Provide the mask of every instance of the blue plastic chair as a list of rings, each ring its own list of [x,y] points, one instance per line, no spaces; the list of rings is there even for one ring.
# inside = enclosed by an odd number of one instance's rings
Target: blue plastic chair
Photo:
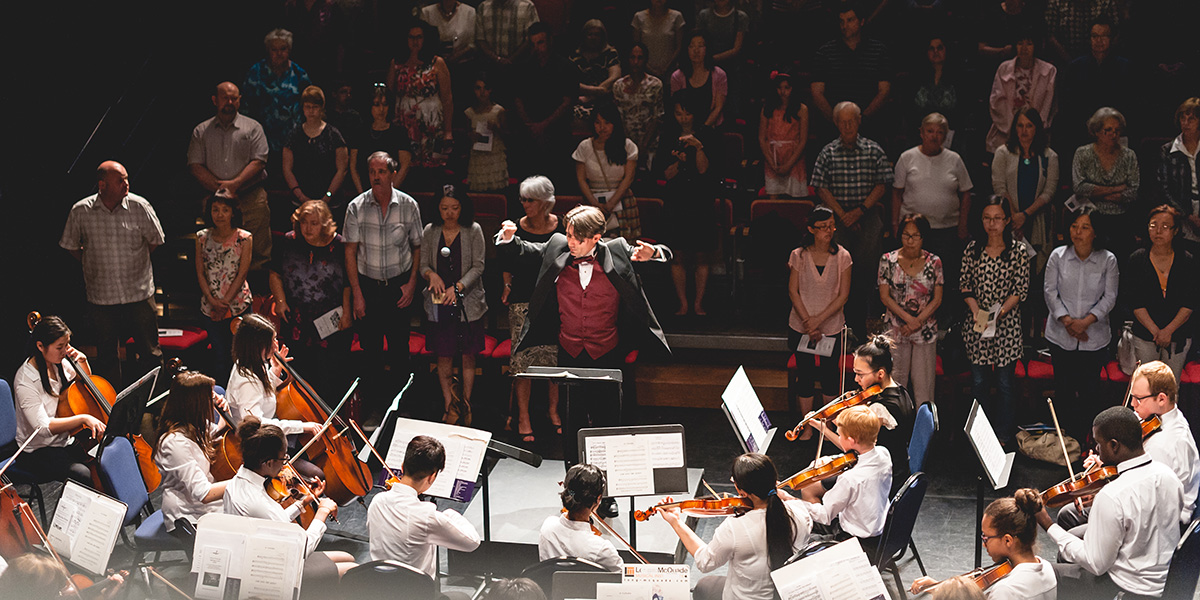
[[[900,576],[899,568],[897,562],[906,548],[911,546],[911,536],[928,484],[927,477],[922,471],[912,474],[895,496],[889,506],[883,533],[880,538],[875,563],[878,569],[892,574],[902,598],[907,598]],[[928,575],[919,556],[914,547],[914,556],[923,575]]]
[[[1191,600],[1194,596],[1200,574],[1200,533],[1196,533],[1200,526],[1200,520],[1193,520],[1185,530],[1181,539],[1175,550],[1170,564],[1162,597],[1165,600]]]
[[[924,403],[917,410],[911,439],[908,445],[908,452],[910,467],[910,473],[915,473],[923,471],[924,463],[931,440],[936,429],[933,411],[930,403]]]
[[[128,505],[122,526],[136,525],[133,542],[129,540],[123,527],[122,536],[125,542],[134,552],[133,567],[139,566],[145,553],[156,552],[155,563],[160,553],[166,551],[188,551],[183,542],[166,531],[161,510],[153,510],[132,446],[127,438],[119,437],[109,441],[100,454],[99,469],[100,479],[105,492]]]
[[[0,448],[16,443],[16,412],[14,400],[10,385],[7,381],[0,379]],[[14,460],[14,456],[5,458],[0,463],[0,468],[7,467],[5,474],[11,482],[17,485],[25,485],[29,486],[28,500],[36,502],[38,506],[42,523],[48,524],[42,492],[37,475],[26,471],[14,465],[8,466]]]

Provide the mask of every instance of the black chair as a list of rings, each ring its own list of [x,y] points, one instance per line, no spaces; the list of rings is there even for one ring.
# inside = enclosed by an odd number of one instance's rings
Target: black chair
[[[1162,597],[1165,600],[1191,600],[1194,596],[1200,574],[1200,534],[1196,534],[1200,526],[1200,520],[1193,520],[1185,530],[1174,552],[1169,568]]]
[[[883,532],[879,540],[878,548],[874,563],[880,571],[887,571],[892,574],[902,599],[907,599],[901,580],[897,561],[911,542],[912,533],[928,484],[927,477],[922,471],[911,475],[890,503]],[[923,575],[927,573],[914,547],[914,556]]]
[[[553,597],[553,573],[561,571],[590,572],[603,572],[608,570],[596,563],[585,559],[570,557],[559,557],[544,560],[525,568],[520,576],[534,580],[541,587],[547,598]]]
[[[348,571],[341,579],[340,585],[343,598],[397,598],[403,600],[433,600],[437,596],[436,582],[425,573],[401,562],[390,560],[378,560],[360,565]]]
[[[811,542],[801,549],[784,563],[785,566],[818,553],[834,546],[839,542],[831,541],[818,541]]]

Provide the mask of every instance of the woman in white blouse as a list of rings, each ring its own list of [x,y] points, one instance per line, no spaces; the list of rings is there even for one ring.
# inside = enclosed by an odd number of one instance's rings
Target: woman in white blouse
[[[616,237],[620,229],[626,229],[627,225],[619,222],[622,215],[633,208],[624,204],[633,197],[629,192],[636,170],[638,159],[638,149],[635,143],[625,136],[623,121],[616,107],[610,104],[600,104],[595,108],[593,120],[594,135],[581,141],[572,156],[576,164],[577,181],[586,203],[601,208],[608,219],[604,238]],[[632,235],[627,232],[620,233],[632,243],[640,235],[640,231]]]
[[[94,440],[102,439],[106,424],[93,416],[84,414],[67,417],[56,417],[58,404],[77,377],[72,361],[87,374],[92,374],[86,357],[70,345],[71,332],[63,320],[55,316],[46,316],[37,323],[31,334],[29,357],[18,370],[14,380],[17,443],[23,443],[33,436],[26,448],[16,459],[16,467],[36,475],[40,482],[61,481],[68,478],[90,487],[92,483],[85,450],[78,444],[67,446],[74,431],[88,430]]]
[[[213,392],[214,380],[198,372],[182,372],[174,378],[160,420],[154,460],[162,476],[162,508],[164,524],[168,532],[177,535],[176,519],[186,519],[194,526],[203,514],[222,511],[221,499],[225,491],[227,481],[216,482],[209,468],[214,454],[214,435],[223,422],[215,423],[211,419],[217,405],[224,405],[224,401]]]
[[[1043,508],[1037,491],[1030,489],[1020,489],[1011,497],[1001,498],[991,503],[984,512],[981,527],[983,537],[982,542],[991,560],[997,563],[1008,561],[1013,567],[1010,573],[986,589],[983,594],[990,600],[1055,600],[1057,596],[1055,575],[1051,564],[1043,560],[1034,553],[1034,545],[1039,530],[1034,516]],[[914,581],[910,590],[915,594],[937,583],[932,578],[923,577]]]
[[[681,512],[676,508],[659,511],[675,531],[694,558],[697,570],[707,573],[724,564],[729,564],[727,576],[709,576],[700,581],[694,591],[694,599],[699,600],[722,598],[726,600],[771,600],[775,591],[769,572],[780,567],[806,544],[812,528],[812,520],[807,510],[797,502],[786,502],[776,491],[778,476],[775,466],[769,457],[755,452],[738,456],[733,466],[733,479],[737,493],[750,499],[754,508],[739,517],[725,519],[718,527],[711,542],[706,544],[681,519]]]
[[[329,570],[330,562],[336,568],[338,578],[356,565],[352,555],[340,551],[314,552],[326,530],[326,519],[337,514],[337,504],[329,498],[316,499],[307,494],[286,508],[270,497],[265,489],[265,481],[278,475],[288,461],[287,440],[280,427],[264,423],[252,416],[244,419],[238,427],[238,434],[242,441],[243,464],[233,479],[228,482],[223,498],[225,513],[287,523],[299,517],[302,506],[317,502],[318,506],[312,520],[306,529],[305,578]],[[319,496],[325,487],[319,480],[312,486],[312,492]]]
[[[560,495],[565,512],[546,518],[541,527],[539,541],[539,560],[563,557],[571,557],[585,559],[596,563],[610,571],[621,571],[622,560],[613,544],[606,539],[593,533],[591,523],[593,514],[600,504],[605,487],[605,476],[599,468],[589,464],[576,464],[569,469],[563,482],[563,490]]]

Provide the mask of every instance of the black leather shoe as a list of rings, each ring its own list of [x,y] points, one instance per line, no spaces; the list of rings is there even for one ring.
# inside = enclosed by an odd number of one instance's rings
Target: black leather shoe
[[[601,504],[597,511],[596,510],[597,515],[603,518],[616,518],[618,515],[618,509],[616,499],[610,497],[602,500]]]

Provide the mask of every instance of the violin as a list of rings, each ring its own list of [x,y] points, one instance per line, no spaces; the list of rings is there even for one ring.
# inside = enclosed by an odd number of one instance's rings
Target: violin
[[[999,563],[987,568],[978,568],[962,575],[977,585],[981,591],[985,591],[991,586],[1012,572],[1014,566],[1008,559],[1003,562]],[[920,586],[914,584],[910,591],[914,594],[919,594],[929,590],[942,582],[936,582]]]
[[[803,487],[838,475],[856,465],[859,455],[854,451],[849,451],[824,463],[805,469],[778,483],[776,489],[787,487],[793,490],[798,490]]]
[[[855,392],[848,392],[835,399],[816,411],[809,414],[794,428],[785,433],[785,437],[790,441],[796,441],[803,429],[810,421],[817,420],[826,421],[835,417],[844,410],[851,407],[864,404],[872,397],[882,392],[881,386],[874,384],[866,389]]]
[[[400,479],[396,472],[389,467],[386,462],[373,445],[368,437],[354,420],[349,420],[351,426],[358,434],[362,439],[366,446],[380,463],[387,476],[381,486],[385,491],[389,490],[395,485],[400,483]]]
[[[1162,426],[1161,418],[1157,415],[1151,415],[1150,417],[1141,421],[1141,425],[1143,441],[1155,433],[1161,430]]]
[[[729,494],[723,494],[719,496],[669,502],[663,502],[653,506],[644,511],[634,510],[634,517],[636,521],[646,521],[657,512],[662,509],[671,508],[677,508],[682,512],[690,516],[702,517],[739,516],[748,512],[754,508],[751,498],[744,496],[736,496]]]
[[[67,355],[66,360],[76,373],[76,378],[57,407],[56,417],[71,417],[82,414],[89,414],[107,425],[116,394],[114,387],[107,380],[97,375],[90,375],[79,367],[75,360]],[[140,433],[128,436],[136,456],[139,469],[148,492],[154,491],[161,484],[161,475],[152,458],[152,449]],[[27,325],[31,332],[40,321],[43,316],[35,310],[27,314]],[[103,489],[93,464],[92,469],[93,488]],[[72,432],[74,436],[85,428],[80,428]],[[102,440],[94,440],[98,443]]]
[[[316,495],[313,491],[312,486],[317,485],[317,480],[305,480],[289,462],[280,470],[279,474],[267,481],[266,486],[266,491],[271,498],[282,504],[289,500],[300,501],[306,496],[310,497],[310,501],[300,506],[300,513],[297,520],[303,528],[307,528],[315,518],[319,505]],[[336,513],[334,512],[330,515],[336,520]]]
[[[1041,496],[1043,504],[1048,508],[1061,507],[1082,497],[1093,494],[1109,482],[1116,478],[1119,474],[1117,468],[1112,466],[1101,466],[1089,470],[1062,482],[1042,492]]]
[[[321,433],[321,444],[308,444],[307,458],[324,471],[326,482],[326,495],[339,504],[344,504],[355,498],[363,498],[372,488],[372,478],[368,466],[357,458],[355,445],[347,434],[348,428],[334,410],[330,409],[309,383],[300,376],[277,350],[273,350],[273,357],[287,373],[287,382],[277,392],[276,418],[318,423],[334,422],[341,430]],[[235,333],[240,324],[240,319],[234,319],[230,327]]]

